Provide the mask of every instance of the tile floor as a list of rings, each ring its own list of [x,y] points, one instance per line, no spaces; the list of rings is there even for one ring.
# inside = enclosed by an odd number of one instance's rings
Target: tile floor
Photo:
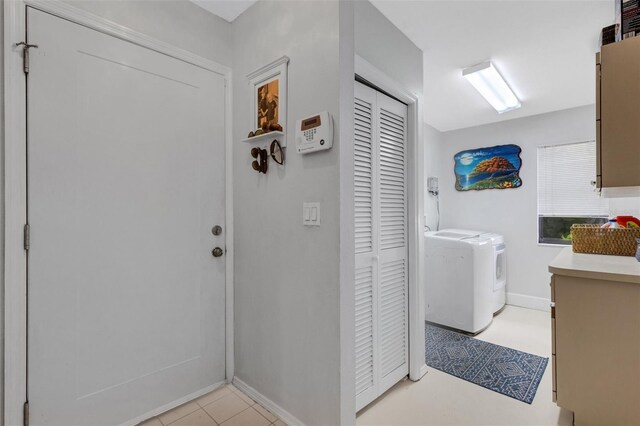
[[[232,385],[227,385],[208,394],[144,422],[139,426],[215,426],[219,425],[226,426],[287,426],[284,422],[244,394],[238,389]]]
[[[557,407],[551,400],[551,364],[549,364],[542,379],[533,403],[529,405],[433,369],[429,367],[427,375],[417,382],[406,380],[399,383],[357,415],[357,426],[380,425],[390,426],[403,425],[568,425],[572,424],[572,413]],[[231,384],[145,422],[143,426],[270,426],[285,426],[282,421],[245,395]],[[509,306],[496,318],[488,329],[476,337],[490,342],[547,357],[551,355],[550,313]]]
[[[532,404],[527,404],[430,368],[425,376],[418,383],[407,380],[399,383],[359,413],[357,419],[357,426],[379,425],[569,425],[573,423],[572,412],[558,408],[552,401],[551,359],[550,360]],[[503,312],[495,318],[491,326],[476,337],[489,342],[551,358],[550,313],[509,306]]]

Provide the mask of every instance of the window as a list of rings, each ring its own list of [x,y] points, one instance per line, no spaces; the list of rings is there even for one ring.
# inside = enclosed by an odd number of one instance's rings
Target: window
[[[559,145],[538,147],[538,243],[571,245],[570,228],[572,224],[594,223],[599,224],[606,223],[609,211],[608,200],[600,197],[591,182],[595,181],[596,161],[596,147],[594,141]]]

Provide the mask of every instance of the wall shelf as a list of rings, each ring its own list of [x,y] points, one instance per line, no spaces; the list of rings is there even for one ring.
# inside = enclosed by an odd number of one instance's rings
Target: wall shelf
[[[270,131],[270,132],[248,138],[243,139],[240,141],[249,143],[256,142],[270,142],[274,139],[278,140],[282,148],[286,147],[286,142],[285,133],[281,131]]]

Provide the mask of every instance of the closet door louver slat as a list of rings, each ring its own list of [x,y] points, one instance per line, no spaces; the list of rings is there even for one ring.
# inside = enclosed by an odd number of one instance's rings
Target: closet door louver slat
[[[380,341],[382,362],[381,373],[383,377],[392,372],[405,363],[407,358],[406,347],[407,313],[405,279],[405,260],[401,259],[381,265],[380,288]]]
[[[373,327],[373,275],[371,266],[356,271],[356,283],[355,287],[356,299],[356,395],[358,395],[374,386]]]
[[[372,201],[373,197],[373,183],[372,172],[373,166],[372,145],[373,117],[372,104],[360,99],[356,98],[355,103],[356,107],[354,148],[355,154],[355,234],[355,248],[356,254],[361,253],[371,252],[373,248],[373,225],[372,221],[373,211]]]
[[[381,108],[379,117],[380,121],[380,127],[389,133],[389,137],[380,137],[380,193],[381,215],[380,231],[381,251],[406,246],[406,206],[405,148],[403,142],[405,138],[405,118]]]

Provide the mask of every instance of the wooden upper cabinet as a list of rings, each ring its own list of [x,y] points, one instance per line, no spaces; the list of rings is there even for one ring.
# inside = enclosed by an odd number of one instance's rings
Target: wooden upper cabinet
[[[599,64],[596,65],[600,80],[596,85],[597,103],[596,108],[599,131],[597,143],[599,184],[602,188],[640,186],[640,37],[634,37],[602,47]]]

